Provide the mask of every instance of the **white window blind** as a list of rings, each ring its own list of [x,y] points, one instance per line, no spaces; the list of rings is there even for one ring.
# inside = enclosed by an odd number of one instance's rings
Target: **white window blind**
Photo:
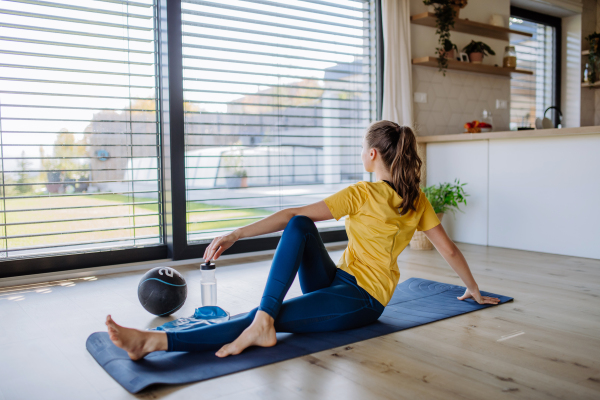
[[[0,255],[3,259],[75,252],[83,252],[161,244],[160,218],[159,175],[157,171],[158,143],[155,36],[155,6],[153,0],[126,1],[114,0],[74,0],[68,1],[8,0],[0,2],[0,130],[2,169]]]
[[[364,130],[375,117],[376,102],[375,91],[375,1],[338,0],[272,1],[268,0],[222,1],[184,0],[182,4],[183,62],[185,125],[185,150],[188,242],[203,242],[232,229],[255,221],[283,208],[316,202],[352,183],[369,178],[363,171],[360,154]],[[320,229],[338,228],[343,222],[320,223]]]
[[[554,27],[516,17],[510,17],[510,24],[513,29],[533,34],[531,38],[523,39],[514,37],[509,44],[514,45],[517,55],[517,68],[534,71],[533,75],[518,74],[511,79],[511,95],[510,128],[515,130],[519,127],[534,127],[536,118],[543,118],[545,110],[551,106],[560,106],[554,103],[556,89],[555,84],[555,47],[556,35]],[[554,111],[550,110],[546,116],[552,118]]]

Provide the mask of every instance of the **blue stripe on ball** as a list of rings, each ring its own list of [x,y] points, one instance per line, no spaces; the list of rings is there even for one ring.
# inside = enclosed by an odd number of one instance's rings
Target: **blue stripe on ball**
[[[140,283],[139,285],[141,285],[147,281],[151,280],[155,280],[165,284],[173,286],[182,287],[186,286],[186,284],[180,285],[178,285],[166,282],[162,280],[155,278],[148,278]]]

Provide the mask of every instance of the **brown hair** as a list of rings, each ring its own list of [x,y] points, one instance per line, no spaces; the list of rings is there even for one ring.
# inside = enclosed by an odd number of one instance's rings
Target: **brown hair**
[[[415,203],[418,199],[420,195],[420,180],[422,162],[417,152],[416,138],[412,130],[406,126],[401,126],[391,121],[383,120],[372,123],[367,130],[365,139],[369,147],[376,149],[379,153],[385,165],[389,168],[392,178],[392,183],[396,191],[402,198],[402,202],[400,208],[400,215],[404,215],[410,210],[416,210]]]

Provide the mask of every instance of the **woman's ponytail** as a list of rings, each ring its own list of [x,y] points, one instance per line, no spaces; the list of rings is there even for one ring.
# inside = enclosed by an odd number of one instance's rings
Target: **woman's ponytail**
[[[369,147],[377,149],[384,163],[390,170],[393,186],[402,199],[400,207],[400,214],[404,215],[410,210],[416,210],[415,204],[420,195],[420,178],[422,162],[417,152],[417,147],[416,138],[412,130],[406,126],[401,126],[390,121],[383,120],[373,123],[368,129],[366,136],[366,140]]]

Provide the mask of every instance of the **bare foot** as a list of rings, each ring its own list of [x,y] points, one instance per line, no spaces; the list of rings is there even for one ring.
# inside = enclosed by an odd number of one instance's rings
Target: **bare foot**
[[[277,343],[276,332],[274,326],[274,319],[269,315],[259,309],[251,325],[243,331],[239,337],[233,342],[223,346],[216,354],[217,356],[222,358],[231,355],[237,355],[250,346],[270,347],[275,345]]]
[[[141,359],[151,352],[162,350],[167,350],[168,344],[165,332],[152,332],[123,327],[114,322],[109,314],[106,319],[106,324],[108,328],[109,337],[116,346],[125,350],[133,361]]]

